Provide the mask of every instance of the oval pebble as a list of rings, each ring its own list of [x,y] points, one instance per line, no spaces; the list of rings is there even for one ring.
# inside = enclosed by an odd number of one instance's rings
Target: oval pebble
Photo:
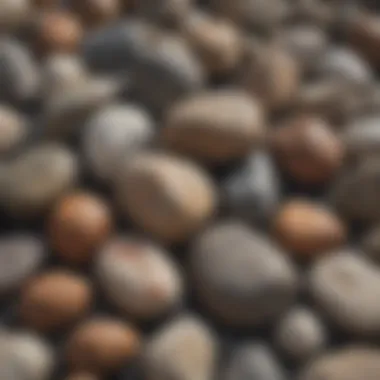
[[[217,199],[216,191],[211,180],[202,169],[190,162],[180,158],[176,158],[163,153],[141,152],[131,158],[127,158],[125,163],[117,176],[115,190],[117,199],[123,213],[131,218],[134,223],[145,231],[162,240],[169,242],[180,242],[185,240],[195,233],[212,217],[216,207]]]
[[[314,300],[321,310],[342,330],[352,335],[365,336],[379,335],[380,331],[380,309],[377,300],[380,295],[380,270],[364,257],[360,257],[360,252],[347,251],[339,251],[322,259],[315,264],[312,268],[309,279],[310,285],[310,291]]]
[[[152,244],[145,241],[130,237],[119,237],[111,240],[102,248],[96,260],[95,271],[101,287],[110,301],[114,303],[125,313],[141,319],[149,319],[158,317],[179,305],[183,295],[183,286],[180,272],[176,265],[170,258],[167,252]]]
[[[204,231],[195,241],[191,250],[190,263],[194,286],[201,304],[214,316],[229,326],[242,327],[253,327],[264,324],[286,310],[293,301],[297,288],[297,274],[292,264],[279,249],[259,233],[249,229],[246,225],[238,222],[224,221],[212,226]]]
[[[186,315],[179,317],[173,321],[168,323],[159,329],[147,343],[145,348],[143,360],[144,364],[144,370],[147,380],[169,380],[173,379],[190,380],[196,379],[203,380],[208,380],[213,378],[218,354],[218,344],[212,331],[202,321],[195,317]]]
[[[85,128],[85,133],[83,137],[83,150],[89,167],[96,176],[103,180],[111,180],[120,161],[126,155],[137,151],[148,145],[152,140],[154,136],[153,121],[146,110],[133,104],[113,104],[102,108],[89,119]]]
[[[31,148],[5,166],[0,173],[0,204],[7,212],[18,218],[31,218],[42,214],[66,191],[73,186],[76,180],[78,172],[78,165],[75,156],[68,150],[62,146],[51,144],[42,144]]]
[[[18,288],[31,276],[40,268],[45,258],[46,254],[43,242],[35,236],[28,234],[15,233],[3,236],[0,240],[0,294],[3,295]]]
[[[264,134],[264,116],[262,108],[258,102],[243,92],[230,90],[207,92],[191,97],[175,104],[169,109],[165,127],[162,132],[162,138],[165,145],[174,150],[211,163],[224,163],[247,155],[251,149],[260,143]]]

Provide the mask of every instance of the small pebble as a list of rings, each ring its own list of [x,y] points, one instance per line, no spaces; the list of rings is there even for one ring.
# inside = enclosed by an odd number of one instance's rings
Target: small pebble
[[[83,150],[90,169],[96,176],[103,180],[110,180],[114,176],[116,168],[121,160],[126,154],[130,154],[148,145],[152,140],[154,136],[154,123],[149,114],[145,109],[131,104],[113,104],[102,108],[89,119],[85,128],[85,133],[83,139]]]
[[[122,211],[140,228],[158,238],[167,242],[182,242],[198,231],[213,215],[217,202],[217,195],[213,183],[204,171],[189,161],[160,153],[147,152],[138,154],[125,160],[125,164],[117,177],[115,189],[117,199]]]
[[[327,333],[325,327],[320,319],[312,309],[308,309],[304,307],[297,307],[285,314],[279,322],[275,330],[274,339],[276,346],[287,356],[300,362],[305,362],[323,350],[327,343]]]
[[[96,260],[95,271],[100,284],[108,298],[127,314],[142,319],[149,319],[158,317],[171,310],[180,303],[183,295],[183,283],[180,272],[175,262],[171,260],[168,253],[156,246],[145,241],[129,237],[119,237],[111,240],[102,248]]]
[[[190,262],[193,284],[202,306],[214,316],[229,326],[238,327],[254,327],[264,324],[277,316],[288,308],[293,301],[297,288],[297,274],[293,265],[280,250],[262,235],[249,229],[246,225],[236,222],[228,222],[224,221],[212,226],[205,230],[194,242],[191,251]]]
[[[303,199],[294,199],[288,201],[281,206],[273,222],[273,232],[279,243],[294,256],[304,259],[309,259],[317,257],[319,255],[328,253],[332,250],[344,244],[347,238],[347,231],[342,221],[329,209],[317,203]]]
[[[78,164],[74,155],[68,150],[62,146],[51,144],[42,144],[31,148],[0,169],[0,204],[8,213],[17,218],[26,218],[38,216],[47,211],[62,194],[72,187],[76,180],[78,172]]]
[[[265,224],[271,220],[278,206],[280,198],[280,182],[278,173],[270,156],[265,151],[258,151],[248,156],[246,160],[223,180],[222,187],[224,191],[224,200],[230,214],[244,219],[249,222],[253,222],[259,225]]]
[[[26,20],[27,21],[31,11],[30,2],[29,0],[2,0],[0,3],[0,31],[5,32],[13,31],[18,28],[25,24]]]
[[[118,370],[139,354],[141,344],[139,335],[133,327],[123,321],[115,319],[102,317],[94,317],[76,328],[68,340],[66,349],[66,353],[69,367],[73,370],[78,371],[82,371],[97,374],[101,374],[105,372],[113,372]]]
[[[262,141],[264,133],[264,114],[260,104],[256,100],[243,92],[231,90],[221,90],[202,93],[175,104],[169,109],[165,126],[162,132],[162,138],[165,145],[174,150],[210,163],[223,163],[243,157]]]
[[[0,238],[0,294],[3,295],[18,288],[31,276],[39,269],[43,262],[46,255],[44,244],[40,239],[32,235],[17,233],[15,232]]]
[[[44,273],[31,280],[23,290],[21,296],[19,310],[21,318],[26,325],[41,331],[47,332],[56,331],[64,327],[66,327],[82,318],[90,309],[92,301],[92,289],[90,284],[86,278],[68,272],[56,270]]]
[[[283,125],[276,129],[272,135],[272,148],[278,159],[279,164],[295,181],[307,184],[321,184],[331,179],[341,167],[344,157],[344,147],[339,137],[332,129],[326,121],[320,118],[310,115],[300,115],[289,120]]]
[[[76,374],[69,375],[69,376],[64,379],[66,380],[100,380],[99,378],[92,374],[84,373],[74,373]]]
[[[312,269],[309,277],[310,291],[317,307],[331,319],[331,321],[343,331],[353,336],[366,337],[377,336],[380,332],[380,307],[377,301],[380,295],[380,273],[379,269],[363,256],[361,252],[355,252],[351,250],[343,250],[331,255],[327,256],[316,262]]]
[[[212,331],[200,320],[197,317],[185,315],[181,316],[160,328],[147,343],[144,352],[143,365],[146,380],[170,380],[174,379],[189,380],[197,379],[202,380],[208,380],[214,378],[215,368],[218,352],[218,344]]]
[[[240,345],[235,348],[226,366],[224,375],[221,379],[225,380],[286,380],[286,373],[279,360],[268,346],[260,342],[252,342]]]
[[[95,252],[105,241],[111,232],[113,225],[111,211],[107,203],[101,198],[95,194],[77,191],[60,199],[53,209],[48,224],[48,233],[51,245],[58,255],[62,260],[72,264],[84,264],[89,262]]]
[[[54,8],[58,6],[60,2],[60,0],[31,0],[32,4],[36,7],[37,7],[41,9],[49,9]]]
[[[380,225],[376,225],[372,227],[365,233],[361,243],[361,246],[363,250],[368,256],[369,257],[373,259],[377,262],[380,260]]]

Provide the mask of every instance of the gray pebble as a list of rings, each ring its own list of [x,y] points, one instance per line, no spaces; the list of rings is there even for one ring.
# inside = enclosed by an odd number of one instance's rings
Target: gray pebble
[[[178,318],[162,327],[147,343],[144,355],[144,368],[146,375],[146,380],[212,380],[214,376],[215,367],[218,354],[218,345],[213,333],[203,322],[196,317],[185,315]]]
[[[142,21],[133,20],[128,21],[96,32],[88,36],[84,44],[84,54],[91,67],[97,67],[110,72],[120,71],[129,72],[133,82],[135,92],[139,99],[155,110],[161,111],[178,98],[199,89],[203,84],[204,75],[201,65],[183,39],[178,36],[159,29]]]
[[[204,231],[194,242],[190,258],[194,284],[199,298],[203,306],[209,310],[214,316],[230,326],[245,327],[264,324],[274,318],[287,309],[293,300],[297,289],[297,274],[292,264],[281,251],[268,240],[258,233],[249,229],[246,225],[234,221],[229,222],[220,222]]]
[[[111,179],[120,160],[123,156],[134,152],[148,145],[154,136],[153,121],[150,116],[143,108],[130,104],[114,104],[102,108],[88,120],[83,139],[83,148],[86,159],[91,170],[96,176],[104,180]]]
[[[130,237],[118,237],[106,243],[99,253],[95,263],[95,270],[99,283],[109,300],[116,304],[122,311],[137,318],[146,319],[156,318],[170,311],[181,302],[183,293],[183,285],[180,272],[176,265],[167,252],[148,242]]]
[[[45,257],[45,248],[41,240],[34,236],[26,234],[20,234],[14,233],[0,238],[0,294],[4,294],[17,288],[39,269]]]
[[[317,305],[339,328],[352,335],[367,336],[378,335],[380,332],[380,308],[378,300],[380,296],[380,271],[372,262],[367,261],[365,257],[361,257],[360,252],[346,251],[341,251],[324,257],[313,266],[309,278],[310,291]]]
[[[251,222],[264,223],[269,221],[277,208],[280,196],[280,188],[279,177],[271,157],[266,153],[262,151],[251,154],[243,164],[233,172],[223,181],[222,185],[225,195],[225,201],[230,213]]]
[[[323,323],[318,316],[313,310],[303,307],[297,307],[285,314],[279,322],[275,330],[274,339],[277,346],[279,348],[289,357],[298,361],[305,361],[317,354],[324,348],[327,342],[327,332]]]
[[[275,356],[271,349],[262,343],[256,343],[247,343],[236,348],[233,353],[231,358],[228,363],[223,380],[286,380],[286,374],[279,361]]]
[[[356,347],[346,347],[338,351],[327,354],[308,365],[306,369],[301,373],[298,379],[301,380],[373,380],[380,378],[380,352],[378,349],[367,347],[358,346]]]
[[[40,72],[37,64],[34,60],[30,52],[22,45],[18,42],[14,40],[4,38],[0,40],[0,97],[4,100],[9,100],[18,102],[33,99],[37,96],[40,89]]]
[[[68,150],[60,145],[50,144],[42,144],[44,145],[34,146],[1,168],[0,175],[0,204],[7,212],[18,218],[33,217],[45,212],[59,197],[73,185],[77,177],[78,169],[78,164],[74,155]]]

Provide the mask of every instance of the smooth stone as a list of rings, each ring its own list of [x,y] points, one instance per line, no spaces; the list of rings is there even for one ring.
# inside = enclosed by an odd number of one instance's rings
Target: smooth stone
[[[224,191],[224,200],[230,213],[238,217],[241,217],[249,222],[264,223],[268,222],[274,214],[277,208],[280,197],[280,180],[272,159],[267,153],[260,151],[250,155],[241,166],[236,169],[223,180],[222,187]]]
[[[200,320],[195,317],[186,315],[181,316],[160,328],[146,344],[143,360],[143,368],[146,376],[146,380],[211,380],[214,378],[215,366],[218,354],[218,344],[212,331]]]
[[[380,331],[380,307],[377,301],[380,296],[380,271],[373,263],[360,255],[361,252],[347,251],[339,251],[323,258],[312,267],[308,279],[310,292],[316,304],[323,313],[342,330],[352,335],[363,336],[368,336],[379,335]]]
[[[377,348],[361,346],[350,347],[348,346],[334,352],[328,353],[312,362],[301,374],[298,379],[303,380],[370,380],[380,378],[380,352]]]
[[[28,19],[31,12],[31,6],[29,0],[2,0],[0,3],[0,30],[3,32],[9,32],[14,30],[23,25]]]
[[[2,38],[0,41],[0,98],[6,101],[21,102],[36,98],[39,94],[41,77],[40,71],[38,66],[31,54],[25,47],[15,40],[7,38]]]
[[[135,105],[126,103],[127,104],[113,104],[99,109],[88,121],[85,127],[85,132],[83,138],[83,150],[89,167],[93,174],[103,180],[109,180],[115,173],[115,169],[123,157],[147,146],[152,140],[154,136],[154,122],[146,110]]]
[[[0,205],[11,215],[16,218],[24,218],[35,217],[43,213],[66,191],[74,185],[78,174],[78,164],[75,156],[67,149],[59,145],[51,144],[41,144],[31,148],[1,168],[0,173]]]
[[[90,66],[110,72],[129,72],[135,94],[141,101],[156,111],[165,110],[171,103],[179,98],[196,91],[202,87],[204,79],[204,74],[200,63],[184,40],[178,36],[162,30],[141,20],[128,20],[128,21],[97,31],[86,38],[83,49],[84,55]]]
[[[285,371],[282,367],[280,362],[269,347],[260,342],[254,342],[250,343],[246,343],[236,347],[226,367],[223,380],[283,380],[287,379]]]
[[[42,241],[33,235],[16,233],[9,234],[0,238],[0,294],[5,294],[18,288],[38,270],[44,261],[46,254],[44,245]]]
[[[201,303],[213,316],[229,326],[236,327],[256,327],[264,324],[276,318],[290,306],[297,292],[298,278],[296,271],[291,262],[281,250],[259,233],[252,230],[244,224],[233,221],[222,221],[208,228],[193,242],[190,258],[191,272],[196,293]]]
[[[150,319],[158,317],[172,310],[181,303],[183,294],[183,283],[179,269],[166,251],[146,241],[131,237],[118,237],[105,244],[98,254],[95,263],[95,271],[98,281],[106,296],[127,315],[132,315],[136,318],[145,319]]]
[[[374,225],[376,226],[372,227],[365,233],[361,243],[361,246],[366,255],[377,262],[380,261],[380,226],[378,225]]]

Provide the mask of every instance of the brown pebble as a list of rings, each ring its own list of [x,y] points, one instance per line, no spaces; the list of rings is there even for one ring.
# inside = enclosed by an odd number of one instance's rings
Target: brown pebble
[[[43,8],[41,9],[48,8],[53,8],[58,6],[60,2],[59,0],[32,0],[33,5],[39,8]]]
[[[65,378],[65,380],[100,380],[98,377],[92,374],[88,373],[74,373],[76,374],[72,374]]]
[[[61,258],[71,264],[84,264],[90,260],[94,252],[107,238],[112,228],[112,218],[110,210],[107,204],[99,197],[90,193],[80,192],[68,195],[60,200],[53,210],[48,226],[48,230],[51,244]]]
[[[67,348],[67,360],[71,369],[79,371],[87,371],[91,373],[99,373],[118,370],[130,360],[136,357],[140,349],[140,337],[133,327],[119,320],[102,318],[95,318],[85,322],[74,331],[68,341]]]
[[[304,184],[319,184],[331,179],[340,167],[344,157],[344,150],[342,142],[330,127],[327,122],[320,118],[308,115],[302,115],[293,118],[284,125],[274,131],[272,138],[272,146],[279,163],[290,176],[295,180]]]
[[[40,275],[27,283],[21,295],[20,306],[20,317],[27,325],[38,330],[45,331],[51,331],[59,329],[68,325],[78,320],[87,313],[92,303],[92,289],[90,283],[84,278],[80,276],[69,272],[59,271],[52,271]]]
[[[76,16],[68,12],[60,11],[48,11],[41,14],[40,17],[36,22],[32,35],[33,35],[35,47],[38,53],[44,55],[48,55],[52,53],[70,53],[76,51],[83,37],[83,31],[80,23]]]
[[[312,257],[341,246],[345,241],[347,236],[345,227],[341,221],[331,211],[316,203],[301,199],[293,199],[284,204],[278,213],[274,220],[274,233],[280,244],[293,254],[302,257]]]

